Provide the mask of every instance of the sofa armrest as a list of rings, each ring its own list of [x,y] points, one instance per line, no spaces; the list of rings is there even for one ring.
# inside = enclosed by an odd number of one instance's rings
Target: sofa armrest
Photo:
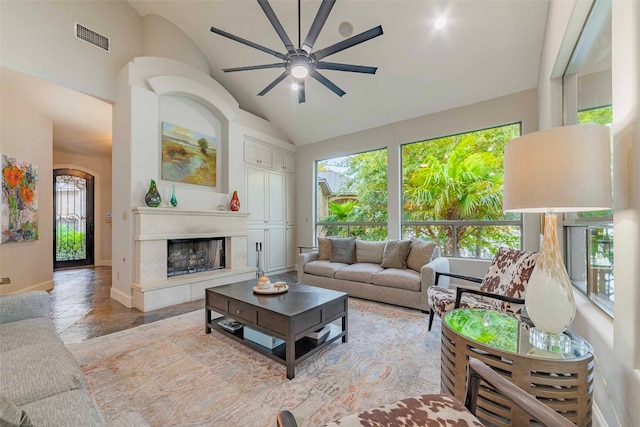
[[[318,251],[313,251],[309,252],[300,253],[298,256],[297,270],[298,272],[298,282],[302,282],[302,277],[304,273],[304,268],[305,264],[313,261],[317,260],[319,255]]]
[[[422,291],[425,292],[431,286],[436,285],[436,273],[448,273],[450,270],[449,262],[448,258],[444,257],[437,257],[421,268],[421,275]]]
[[[0,324],[13,322],[30,318],[45,317],[49,317],[50,305],[50,295],[45,291],[31,291],[22,293],[8,295],[0,297]]]

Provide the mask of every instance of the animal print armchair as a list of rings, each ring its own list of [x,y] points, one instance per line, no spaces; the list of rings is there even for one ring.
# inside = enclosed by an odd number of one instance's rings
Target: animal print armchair
[[[325,427],[385,427],[464,426],[483,427],[479,419],[483,418],[480,413],[476,418],[477,400],[482,386],[483,392],[498,393],[513,403],[544,427],[576,427],[568,419],[511,382],[480,360],[472,357],[469,360],[465,400],[464,404],[447,394],[434,394],[417,396],[349,415],[337,421],[324,424]],[[276,414],[277,427],[299,427],[293,414],[286,409]]]
[[[441,317],[447,312],[457,308],[478,308],[498,310],[519,317],[524,304],[524,297],[528,281],[536,263],[539,253],[501,247],[491,263],[487,275],[483,278],[468,276],[452,273],[436,273],[435,284],[427,290],[428,302],[430,307],[429,330],[431,329],[435,313]],[[440,276],[447,276],[482,284],[479,289],[470,289],[459,287],[455,290],[444,287],[438,286]]]

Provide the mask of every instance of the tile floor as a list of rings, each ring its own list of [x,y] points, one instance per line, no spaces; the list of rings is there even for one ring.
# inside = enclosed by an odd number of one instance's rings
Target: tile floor
[[[111,278],[111,267],[89,267],[54,271],[54,289],[50,291],[51,299],[51,316],[62,340],[67,344],[80,342],[96,337],[135,327],[140,325],[197,310],[204,309],[204,299],[185,303],[149,312],[144,313],[134,308],[128,308],[110,298]],[[295,283],[297,279],[295,271],[283,274],[271,276],[272,280],[286,281]]]

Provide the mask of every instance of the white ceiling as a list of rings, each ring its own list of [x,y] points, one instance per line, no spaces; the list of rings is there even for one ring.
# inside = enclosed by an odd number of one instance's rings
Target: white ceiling
[[[222,84],[238,101],[241,108],[268,120],[281,129],[295,144],[300,145],[481,101],[536,87],[546,18],[548,0],[385,0],[338,0],[316,42],[314,51],[345,39],[337,29],[342,22],[351,22],[355,35],[378,25],[383,27],[384,35],[325,58],[327,61],[379,67],[375,75],[322,70],[323,74],[347,93],[341,98],[314,80],[306,79],[306,103],[298,104],[296,95],[284,81],[262,97],[255,96],[283,71],[276,69],[223,73],[222,68],[279,62],[278,58],[212,33],[209,29],[214,26],[277,51],[284,52],[284,47],[256,1],[242,0],[189,1],[185,0],[128,1],[140,15],[157,14],[177,25],[199,46],[209,62],[212,77]],[[79,143],[82,149],[106,148],[103,142],[111,138],[110,106],[94,99],[85,100],[81,94],[60,96],[43,81],[43,88],[30,90],[25,93],[50,114],[54,122],[54,146],[62,144],[68,152],[69,145]],[[271,5],[294,44],[298,41],[297,16],[297,0],[271,0]],[[320,4],[320,0],[302,0],[302,38],[304,38]],[[434,21],[444,15],[448,21],[445,29],[435,30]],[[19,86],[21,77],[14,75],[12,84]],[[38,96],[55,100],[36,100]],[[94,112],[85,102],[93,103]],[[76,102],[77,109],[69,105]]]

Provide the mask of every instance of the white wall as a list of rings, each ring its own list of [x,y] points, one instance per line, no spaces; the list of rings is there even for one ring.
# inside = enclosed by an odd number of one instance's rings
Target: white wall
[[[142,22],[143,28],[143,52],[144,56],[152,56],[172,58],[190,65],[209,75],[210,73],[209,65],[205,57],[198,47],[188,37],[183,31],[161,16],[153,14],[149,14],[144,17]]]
[[[0,6],[0,61],[3,66],[92,95],[103,100],[115,101],[115,76],[130,59],[142,53],[142,20],[135,10],[125,1],[1,1]],[[111,53],[74,38],[74,21],[109,38],[111,42]]]
[[[314,233],[314,198],[316,189],[314,179],[315,161],[387,147],[388,151],[388,174],[389,223],[388,236],[392,239],[400,238],[401,204],[401,176],[400,153],[402,144],[413,142],[522,121],[522,133],[527,133],[537,130],[538,119],[537,110],[536,91],[532,89],[526,91],[446,111],[399,122],[299,147],[297,152],[296,175],[296,224],[297,246],[315,246]],[[528,215],[525,219],[525,249],[538,250],[539,217]],[[478,266],[472,265],[469,272],[477,273]]]
[[[576,318],[571,328],[590,342],[595,349],[594,403],[594,425],[625,426],[640,426],[640,407],[637,400],[640,395],[640,314],[640,290],[638,284],[640,280],[640,107],[639,103],[640,45],[640,6],[637,1],[612,1],[612,90],[614,149],[614,213],[616,294],[615,299],[615,321],[607,316],[579,292],[575,292],[578,305]],[[550,5],[538,86],[541,129],[562,125],[562,95],[558,62],[567,61],[566,51],[571,50],[576,41],[592,2],[553,0]]]
[[[25,104],[6,89],[0,91],[0,153],[16,159],[34,164],[38,169],[38,181],[36,189],[38,201],[38,231],[39,237],[37,241],[17,243],[8,243],[0,245],[0,277],[10,277],[11,285],[0,285],[0,294],[4,294],[39,289],[48,290],[53,288],[53,222],[52,139],[53,126],[51,121]]]
[[[111,157],[90,156],[64,152],[60,151],[53,151],[53,169],[66,168],[76,169],[90,174],[95,177],[94,184],[94,218],[95,230],[94,234],[95,242],[95,251],[94,253],[95,265],[100,266],[111,266],[111,251],[112,241],[111,234],[112,230],[111,223],[111,219],[106,216],[111,213],[111,202],[112,168]]]

